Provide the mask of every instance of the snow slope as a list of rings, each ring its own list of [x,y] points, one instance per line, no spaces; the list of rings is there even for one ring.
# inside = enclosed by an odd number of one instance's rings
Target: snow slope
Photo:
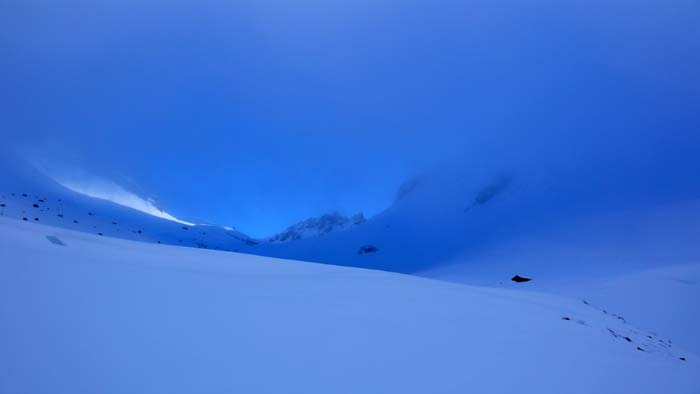
[[[455,257],[447,264],[416,273],[421,276],[460,283],[509,288],[525,288],[588,300],[593,305],[619,315],[636,325],[673,336],[679,344],[700,354],[700,320],[696,315],[700,307],[700,199],[647,209],[632,209],[605,215],[597,215],[534,233],[507,240],[479,253],[468,253]],[[532,283],[516,284],[507,279],[516,273],[533,278]]]
[[[13,162],[0,156],[0,217],[4,217],[41,223],[88,233],[152,243],[158,243],[232,251],[245,250],[255,245],[257,241],[234,229],[204,224],[192,225],[164,218],[165,215],[156,216],[104,199],[79,193],[56,182],[31,166],[19,161]]]
[[[417,274],[458,266],[467,282],[494,285],[519,273],[569,282],[574,278],[595,275],[602,277],[630,273],[665,265],[700,261],[700,200],[647,200],[645,193],[633,191],[621,192],[612,185],[608,193],[586,190],[586,184],[576,185],[576,179],[564,181],[550,177],[464,174],[459,170],[411,180],[408,186],[402,187],[400,197],[390,208],[362,224],[343,231],[276,245],[262,244],[251,253],[271,256]],[[359,253],[362,246],[372,246],[377,250],[372,253]]]
[[[700,389],[700,358],[673,345],[673,338],[653,335],[578,300],[531,292],[466,286],[392,273],[276,259],[216,251],[136,242],[0,218],[0,393],[123,393],[146,392],[189,393],[466,393],[697,393]]]
[[[696,263],[652,269],[578,284],[564,293],[584,298],[592,305],[618,313],[634,325],[645,328],[653,332],[661,332],[675,339],[675,343],[700,355],[700,314],[700,263]]]
[[[508,177],[485,177],[479,182],[449,174],[436,179],[413,179],[401,188],[395,204],[384,213],[365,222],[315,236],[318,226],[314,226],[296,241],[277,243],[259,242],[233,229],[206,225],[187,226],[69,190],[28,168],[5,170],[0,178],[0,217],[51,225],[103,236],[166,244],[233,251],[411,273],[426,277],[465,284],[534,290],[587,300],[600,309],[623,316],[634,325],[675,338],[676,343],[696,353],[700,353],[700,321],[695,317],[700,307],[700,285],[696,284],[700,275],[700,200],[663,205],[652,204],[604,213],[584,209],[571,211],[551,204],[561,192],[540,193],[547,189]],[[534,278],[530,283],[517,285],[509,280],[515,273]],[[375,247],[366,253],[358,253],[366,247]]]
[[[439,265],[417,273],[421,275],[467,283],[476,283],[486,285],[499,285],[503,278],[518,272],[537,278],[536,285],[540,290],[565,291],[574,281],[606,279],[660,267],[700,263],[700,199],[666,204],[658,204],[629,208],[603,213],[590,213],[585,216],[541,228],[536,231],[521,233],[479,250],[466,250]]]
[[[588,196],[580,189],[553,185],[550,178],[471,174],[461,170],[414,178],[401,187],[395,203],[384,212],[365,221],[336,214],[327,215],[302,222],[271,238],[257,240],[229,227],[201,224],[190,226],[157,217],[101,199],[89,197],[67,189],[30,168],[0,164],[0,206],[0,216],[42,223],[94,234],[157,243],[249,253],[266,256],[409,273],[474,284],[497,285],[517,272],[538,277],[537,283],[562,283],[561,279],[594,275],[601,277],[631,273],[664,265],[700,261],[700,216],[700,200],[669,204],[623,204],[625,208],[599,210],[600,196]],[[590,204],[558,202],[574,194],[584,197]]]

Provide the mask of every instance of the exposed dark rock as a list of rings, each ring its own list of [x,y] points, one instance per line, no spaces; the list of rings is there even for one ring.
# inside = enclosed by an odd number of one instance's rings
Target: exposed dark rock
[[[624,339],[629,342],[632,342],[632,339],[630,338],[625,336]]]
[[[39,205],[37,204],[33,204],[34,209],[35,208],[39,208]]]
[[[35,221],[39,221],[39,218],[34,218]]]
[[[568,317],[562,317],[562,320],[570,321],[571,319]]]
[[[533,280],[530,278],[524,277],[518,276],[520,275],[515,275],[515,276],[511,278],[511,280],[517,283],[527,282]]]
[[[686,361],[686,358],[684,357],[680,357],[680,360],[685,361]]]
[[[28,221],[28,218],[24,217],[21,219],[24,221]]]
[[[360,247],[358,251],[358,254],[363,254],[374,253],[378,251],[378,249],[376,246],[372,245],[367,245]]]
[[[46,235],[47,240],[56,245],[62,246],[66,246],[66,244],[61,241],[58,237],[52,235],[48,235],[47,237]]]
[[[639,347],[637,347],[637,350],[642,351],[644,352],[645,350],[643,348]]]
[[[103,233],[102,232],[98,232],[98,235],[103,236]]]
[[[506,190],[512,183],[512,177],[508,176],[501,176],[490,184],[488,185],[480,191],[475,198],[473,204],[476,205],[482,205],[487,203],[500,194]]]

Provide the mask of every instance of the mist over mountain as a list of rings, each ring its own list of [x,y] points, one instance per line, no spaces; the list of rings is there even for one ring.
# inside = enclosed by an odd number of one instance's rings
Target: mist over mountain
[[[170,214],[213,223],[231,223],[255,237],[265,238],[307,218],[334,211],[375,216],[393,203],[398,185],[415,174],[441,171],[451,166],[492,172],[536,168],[556,172],[555,177],[577,176],[580,183],[608,173],[608,182],[631,183],[639,193],[669,193],[688,198],[683,188],[696,182],[700,141],[697,129],[700,98],[700,28],[697,23],[698,5],[693,1],[625,0],[556,3],[546,0],[524,3],[512,0],[432,3],[385,0],[373,3],[332,1],[318,9],[313,1],[289,8],[263,1],[242,1],[225,5],[210,1],[195,5],[187,1],[79,1],[76,7],[54,7],[44,0],[28,0],[7,5],[0,16],[3,25],[0,106],[3,122],[1,142],[30,160],[47,162],[47,167],[69,167],[155,198]]]

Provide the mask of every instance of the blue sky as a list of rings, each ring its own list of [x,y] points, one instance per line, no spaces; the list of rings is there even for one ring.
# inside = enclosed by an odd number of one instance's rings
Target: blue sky
[[[525,166],[555,169],[568,168],[592,178],[604,178],[649,193],[666,193],[679,198],[693,195],[700,167],[700,28],[697,23],[700,3],[689,1],[455,1],[201,1],[61,1],[0,2],[3,141],[30,157],[111,180],[155,199],[175,216],[233,225],[255,236],[267,235],[306,217],[330,211],[377,213],[390,204],[400,183],[414,174],[444,165],[479,166],[497,171]]]

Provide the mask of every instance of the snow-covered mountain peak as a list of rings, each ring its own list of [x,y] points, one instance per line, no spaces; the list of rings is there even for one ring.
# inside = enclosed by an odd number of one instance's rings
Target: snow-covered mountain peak
[[[342,215],[338,212],[331,212],[320,216],[309,218],[294,225],[289,227],[284,231],[267,239],[271,243],[279,243],[303,239],[322,235],[337,231],[340,231],[367,222],[362,212],[349,216]]]

